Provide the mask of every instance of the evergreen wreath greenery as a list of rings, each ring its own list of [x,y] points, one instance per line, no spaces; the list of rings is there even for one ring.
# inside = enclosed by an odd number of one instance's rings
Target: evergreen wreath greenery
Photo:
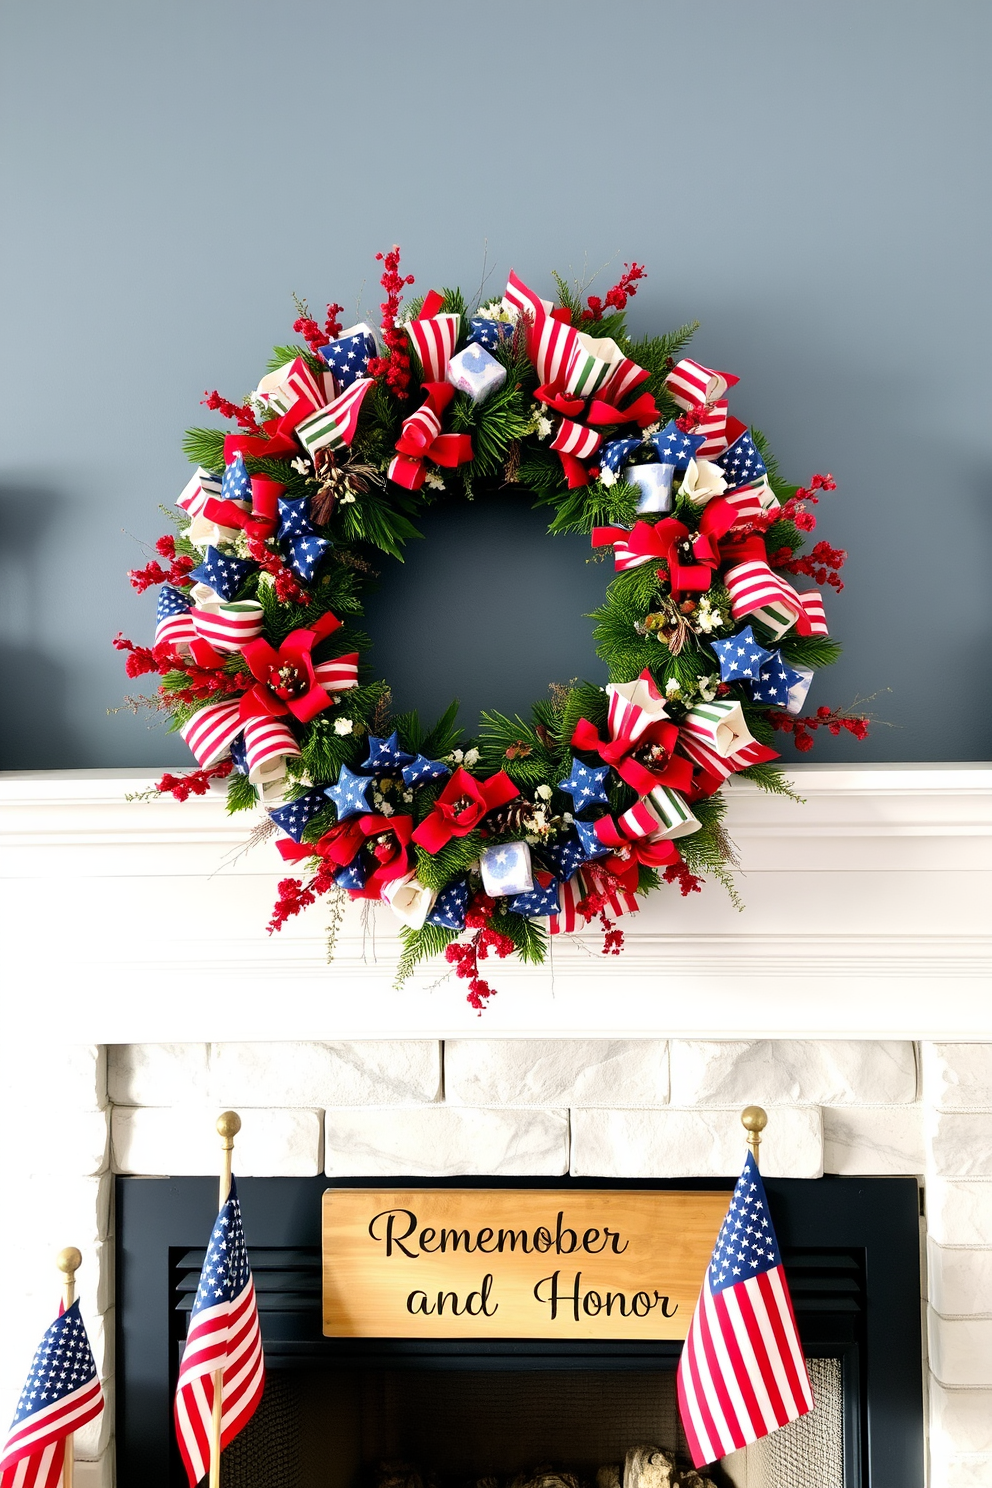
[[[322,326],[298,300],[297,343],[276,347],[260,387],[237,405],[212,392],[204,402],[236,425],[189,429],[183,449],[197,469],[170,515],[177,530],[156,543],[158,558],[129,576],[138,591],[161,584],[156,644],[143,648],[118,635],[129,675],[159,674],[158,707],[192,744],[201,768],[161,779],[155,789],[185,799],[225,780],[230,812],[259,807],[288,834],[276,845],[305,875],[282,880],[269,931],[326,894],[338,925],[345,897],[388,900],[403,922],[400,981],[424,958],[444,953],[479,1009],[493,992],[478,967],[489,954],[543,962],[550,934],[599,921],[605,954],[623,948],[616,919],[664,881],[688,895],[710,874],[734,891],[721,785],[733,773],[771,791],[786,791],[770,744],[779,729],[805,752],[817,727],[865,736],[866,719],[837,709],[799,716],[814,671],[836,659],[816,590],[798,596],[784,575],[804,575],[839,590],[844,553],[820,541],[804,553],[819,492],[834,489],[827,475],[800,489],[783,480],[762,435],[731,420],[723,393],[735,380],[683,357],[695,325],[633,341],[623,313],[645,271],[634,262],[601,301],[556,279],[556,302],[542,300],[511,274],[505,298],[477,308],[451,288],[399,308],[406,285],[397,247],[383,261],[382,326],[342,329],[333,303]],[[362,590],[380,552],[399,557],[420,512],[442,492],[470,499],[508,483],[523,486],[548,513],[551,533],[583,533],[614,553],[617,571],[595,616],[595,640],[611,684],[555,683],[525,718],[484,712],[478,738],[463,738],[455,703],[433,725],[391,710],[389,687],[363,664]],[[520,878],[500,893],[503,871]]]

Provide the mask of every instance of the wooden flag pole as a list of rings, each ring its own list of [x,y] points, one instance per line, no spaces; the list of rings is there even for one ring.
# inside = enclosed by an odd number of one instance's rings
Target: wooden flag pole
[[[68,1247],[60,1251],[56,1259],[57,1267],[64,1275],[63,1292],[63,1302],[65,1310],[69,1310],[75,1299],[75,1275],[82,1262],[82,1255],[78,1248]],[[72,1432],[65,1437],[62,1477],[63,1488],[72,1488],[74,1476],[74,1437]]]
[[[744,1109],[741,1116],[742,1124],[747,1132],[747,1143],[756,1166],[760,1166],[759,1161],[759,1148],[761,1141],[761,1132],[766,1128],[768,1117],[766,1111],[759,1106],[753,1105]]]
[[[232,1158],[234,1139],[241,1128],[241,1118],[235,1111],[225,1111],[217,1118],[216,1131],[221,1139],[221,1166],[219,1188],[218,1210],[222,1209],[227,1201],[230,1191],[232,1172]],[[209,1488],[220,1488],[220,1473],[223,1395],[223,1368],[213,1372],[214,1395],[212,1408]]]

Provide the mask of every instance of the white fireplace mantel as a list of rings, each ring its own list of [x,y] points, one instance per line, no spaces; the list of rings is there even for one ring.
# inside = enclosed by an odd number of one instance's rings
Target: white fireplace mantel
[[[541,969],[494,961],[488,974],[500,993],[480,1019],[464,1004],[462,986],[435,962],[399,991],[392,988],[398,945],[390,911],[350,909],[332,966],[325,960],[323,911],[318,905],[273,938],[264,929],[283,867],[271,842],[243,851],[253,819],[226,814],[221,793],[179,804],[167,799],[128,802],[161,773],[147,770],[41,772],[0,774],[0,869],[5,880],[0,914],[8,987],[19,988],[16,1017],[21,1035],[108,1043],[425,1036],[615,1036],[990,1039],[992,1024],[992,766],[952,765],[799,766],[791,774],[803,805],[739,784],[730,789],[729,829],[742,859],[737,881],[746,909],[738,915],[717,883],[686,899],[667,889],[622,923],[628,943],[622,958],[604,958],[595,933],[555,940],[552,963]]]

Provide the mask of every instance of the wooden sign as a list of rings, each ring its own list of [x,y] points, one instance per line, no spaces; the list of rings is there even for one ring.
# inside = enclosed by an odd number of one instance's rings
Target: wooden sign
[[[403,1190],[331,1189],[323,1199],[323,1332],[332,1337],[475,1338],[684,1339],[729,1198],[723,1192],[430,1189]]]

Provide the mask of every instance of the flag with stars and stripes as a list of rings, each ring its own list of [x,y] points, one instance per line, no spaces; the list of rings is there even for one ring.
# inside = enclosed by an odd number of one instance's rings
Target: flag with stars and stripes
[[[695,1468],[740,1449],[810,1411],[814,1403],[786,1280],[762,1180],[753,1156],[749,1153],[715,1246],[680,1359],[677,1378],[679,1411]]]
[[[191,1486],[199,1482],[210,1470],[212,1417],[216,1371],[222,1371],[221,1450],[236,1437],[254,1413],[263,1395],[265,1372],[259,1322],[235,1182],[232,1178],[228,1199],[220,1211],[211,1234],[192,1310],[178,1380],[174,1412],[178,1443]]]
[[[0,1460],[0,1488],[55,1488],[61,1482],[67,1436],[98,1416],[105,1406],[103,1392],[77,1301],[63,1310],[45,1333],[32,1362]]]

